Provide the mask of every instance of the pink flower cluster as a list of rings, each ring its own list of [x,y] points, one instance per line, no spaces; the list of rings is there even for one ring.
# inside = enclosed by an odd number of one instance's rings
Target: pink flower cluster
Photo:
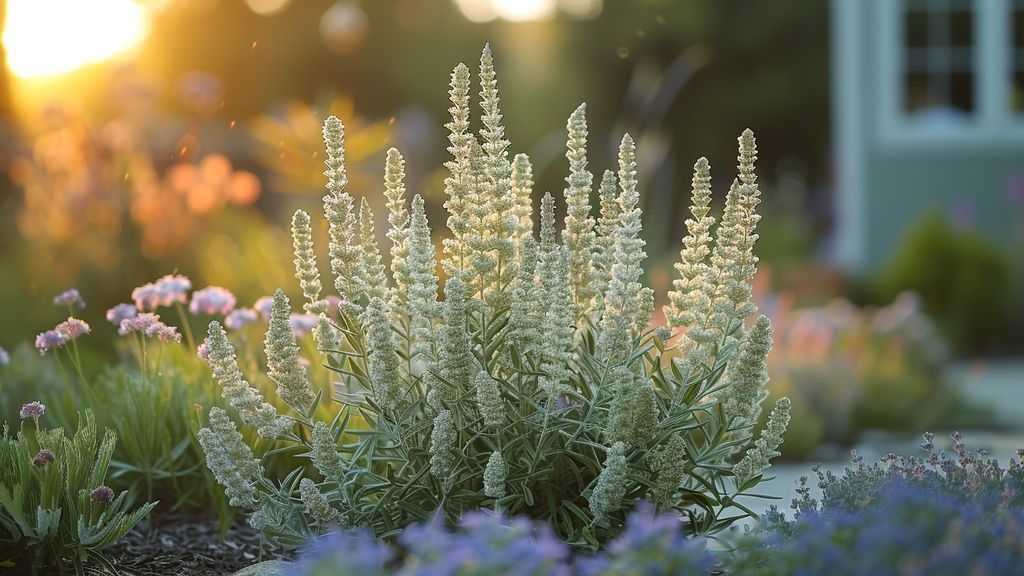
[[[121,303],[106,311],[106,319],[114,325],[116,326],[120,326],[121,321],[136,317],[138,314],[138,310],[134,305]]]
[[[39,418],[45,414],[46,406],[37,401],[34,401],[23,405],[19,413],[19,415],[22,420],[26,420],[30,418]]]
[[[269,322],[271,316],[273,304],[273,298],[269,296],[262,296],[255,301],[253,307],[261,316],[265,322]]]
[[[234,308],[236,304],[236,298],[231,292],[223,288],[215,286],[211,286],[194,292],[189,306],[189,310],[192,314],[225,315],[231,312]]]
[[[54,330],[61,335],[68,341],[76,339],[81,336],[92,332],[90,327],[85,321],[72,317],[70,317],[56,326]]]
[[[175,303],[185,303],[187,299],[187,293],[192,287],[192,283],[188,277],[181,275],[166,275],[154,282],[135,288],[132,293],[132,298],[137,309],[143,311],[151,311],[159,307],[171,306]]]
[[[132,318],[123,319],[119,326],[118,333],[121,335],[126,335],[137,332],[141,333],[146,337],[159,339],[162,342],[181,342],[181,336],[175,327],[169,326],[161,321],[158,315],[151,313],[141,313]]]
[[[317,327],[317,317],[311,314],[304,314],[292,313],[289,318],[289,323],[292,329],[298,337],[302,337]]]
[[[76,306],[79,308],[85,308],[85,303],[77,289],[71,288],[57,295],[53,299],[53,304],[57,306]]]
[[[55,348],[60,348],[67,342],[66,338],[55,330],[49,330],[42,333],[38,334],[35,340],[35,347],[39,350],[40,354],[45,356],[48,351]]]
[[[258,312],[250,308],[239,308],[233,310],[226,316],[224,324],[229,330],[239,330],[248,325],[256,322],[259,318]]]

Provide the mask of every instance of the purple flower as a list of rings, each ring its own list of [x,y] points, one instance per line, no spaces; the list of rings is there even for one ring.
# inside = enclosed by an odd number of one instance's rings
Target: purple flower
[[[175,303],[187,303],[187,293],[192,287],[190,279],[181,275],[166,275],[153,283],[148,283],[133,290],[132,297],[136,307],[143,311],[151,311],[159,307],[171,306]]]
[[[327,295],[324,299],[327,305],[327,313],[329,316],[333,316],[337,315],[340,303],[341,303],[341,298],[335,295]]]
[[[0,366],[7,366],[10,362],[10,357],[8,353],[4,348],[0,347]]]
[[[116,326],[119,326],[122,320],[132,318],[138,315],[138,310],[134,305],[121,303],[106,311],[106,319]]]
[[[113,501],[114,497],[114,491],[103,484],[90,492],[90,499],[96,503],[109,503]]]
[[[45,414],[45,405],[37,401],[34,401],[23,405],[19,413],[20,418],[23,420],[30,418],[39,418]]]
[[[91,332],[90,326],[85,322],[79,319],[70,316],[69,318],[55,327],[54,331],[64,337],[66,341],[74,340],[81,336]]]
[[[54,330],[49,330],[36,336],[35,346],[39,351],[41,355],[45,355],[50,349],[63,347],[67,340],[62,334]]]
[[[208,362],[209,358],[208,337],[203,339],[203,341],[197,348],[196,352],[199,359],[203,360],[204,362]]]
[[[232,293],[224,288],[214,286],[213,285],[193,293],[189,308],[190,313],[196,315],[200,314],[215,315],[225,315],[232,311],[237,301]]]
[[[158,315],[146,312],[148,313],[141,313],[134,317],[125,319],[121,321],[118,331],[119,335],[126,335],[136,332],[140,332],[147,337],[156,337],[162,342],[180,342],[181,337],[176,328],[167,325],[161,321]]]
[[[54,461],[55,457],[52,451],[44,448],[40,450],[33,460],[33,465],[37,467],[42,467]]]
[[[258,312],[250,308],[238,308],[227,314],[224,324],[228,329],[235,330],[239,330],[248,325],[256,322],[259,318]]]
[[[293,313],[289,318],[290,325],[297,337],[302,337],[314,329],[317,325],[317,317],[311,314],[301,314]]]
[[[76,306],[80,308],[85,308],[85,303],[77,289],[71,288],[57,295],[53,299],[53,304],[57,306]]]
[[[273,298],[269,296],[263,296],[256,300],[252,308],[258,312],[265,322],[269,322],[271,315],[273,303]]]

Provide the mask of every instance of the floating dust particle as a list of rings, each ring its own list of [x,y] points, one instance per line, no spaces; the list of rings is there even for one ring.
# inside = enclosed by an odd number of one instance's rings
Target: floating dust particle
[[[234,129],[236,126],[236,121],[232,120],[229,124],[229,129]]]
[[[258,41],[253,41],[251,45],[251,50],[255,50],[256,49],[258,45]]]
[[[618,57],[622,59],[626,59],[630,56],[630,52],[628,48],[624,47],[619,47],[616,52]]]

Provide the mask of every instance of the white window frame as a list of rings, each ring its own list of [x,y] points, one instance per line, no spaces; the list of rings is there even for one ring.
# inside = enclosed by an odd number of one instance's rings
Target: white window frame
[[[962,126],[939,130],[915,124],[905,109],[905,24],[906,0],[874,0],[875,23],[874,30],[879,41],[876,64],[878,87],[876,92],[880,141],[887,148],[939,148],[966,145],[995,148],[1009,144],[1024,144],[1024,114],[1014,113],[1009,97],[1012,68],[1012,18],[1013,0],[973,0],[973,15],[974,109],[969,120]]]

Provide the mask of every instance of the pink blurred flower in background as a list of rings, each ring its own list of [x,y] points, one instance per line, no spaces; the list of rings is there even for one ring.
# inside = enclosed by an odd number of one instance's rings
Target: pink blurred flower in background
[[[193,293],[191,301],[189,305],[189,311],[195,315],[201,314],[214,315],[225,315],[232,311],[236,304],[236,298],[231,292],[224,288],[215,286],[209,286]]]
[[[59,294],[53,298],[53,304],[57,306],[76,306],[79,308],[85,308],[85,303],[77,289],[71,288]]]
[[[120,326],[121,321],[125,319],[133,318],[138,315],[138,310],[134,305],[122,303],[110,308],[106,313],[106,319],[114,325],[116,326]]]
[[[239,330],[250,324],[254,323],[259,319],[259,315],[255,310],[248,308],[240,308],[232,310],[226,317],[224,323],[227,328],[233,330]]]

